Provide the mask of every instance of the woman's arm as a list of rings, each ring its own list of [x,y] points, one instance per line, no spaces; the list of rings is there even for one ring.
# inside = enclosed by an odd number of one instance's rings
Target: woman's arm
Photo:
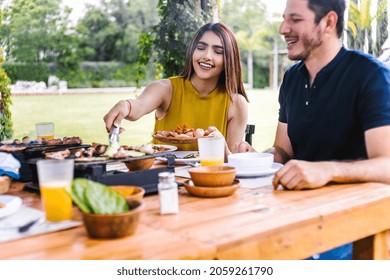
[[[226,141],[228,146],[230,150],[234,150],[234,146],[242,141],[244,136],[247,123],[248,119],[248,104],[243,95],[235,94],[229,108],[228,117],[227,130]]]
[[[166,79],[162,80],[156,81],[148,85],[137,99],[132,99],[122,100],[115,104],[108,113],[104,117],[104,121],[108,132],[113,125],[118,126],[124,118],[133,122],[156,109],[156,118],[162,118],[169,108],[172,97],[173,88],[171,82]]]

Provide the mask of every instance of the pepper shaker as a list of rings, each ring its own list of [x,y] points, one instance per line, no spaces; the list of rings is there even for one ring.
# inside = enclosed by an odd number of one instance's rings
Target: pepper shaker
[[[160,214],[176,214],[179,212],[178,193],[178,186],[175,181],[175,177],[174,173],[168,172],[159,173],[159,180],[158,189],[160,205]]]

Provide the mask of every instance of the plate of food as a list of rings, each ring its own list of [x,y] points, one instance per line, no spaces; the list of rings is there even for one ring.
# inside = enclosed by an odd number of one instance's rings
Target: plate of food
[[[178,144],[189,144],[196,143],[199,138],[209,137],[213,137],[215,130],[210,127],[205,130],[201,128],[191,128],[186,125],[178,125],[176,129],[172,130],[162,131],[157,131],[153,134],[153,138],[157,140],[165,143]]]
[[[8,195],[0,195],[0,218],[2,218],[12,214],[19,210],[23,204],[21,198],[16,196]]]
[[[200,160],[198,151],[175,151],[169,154],[171,154],[174,156],[176,165],[177,164],[186,164],[190,162],[199,162]],[[165,162],[167,161],[167,158],[165,157],[157,157],[157,159],[162,161]]]

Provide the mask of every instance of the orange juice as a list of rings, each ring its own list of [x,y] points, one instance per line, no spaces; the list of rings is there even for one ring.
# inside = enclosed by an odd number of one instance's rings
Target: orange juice
[[[52,182],[40,185],[41,194],[43,206],[46,214],[46,221],[57,222],[65,220],[71,220],[72,212],[72,200],[70,196],[65,189],[69,182],[62,181]]]
[[[54,139],[54,135],[41,135],[37,136],[39,137],[43,140],[49,140]]]
[[[204,160],[200,159],[202,160],[200,161],[202,166],[223,166],[224,164],[224,160],[222,159],[202,159]]]

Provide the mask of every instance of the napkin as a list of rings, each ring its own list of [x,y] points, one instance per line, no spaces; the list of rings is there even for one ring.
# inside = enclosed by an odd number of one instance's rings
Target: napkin
[[[20,210],[15,213],[0,220],[0,243],[8,241],[22,238],[30,236],[38,235],[80,226],[83,223],[79,221],[72,221],[72,220],[54,223],[48,222],[45,221],[45,216],[43,211],[34,208],[23,206]],[[29,231],[23,233],[19,233],[18,230],[19,227],[27,223],[36,219],[40,220],[35,225],[31,227]]]
[[[12,154],[0,152],[0,176],[1,176],[5,175],[14,179],[18,179],[20,178],[19,169],[21,165],[20,163]]]

